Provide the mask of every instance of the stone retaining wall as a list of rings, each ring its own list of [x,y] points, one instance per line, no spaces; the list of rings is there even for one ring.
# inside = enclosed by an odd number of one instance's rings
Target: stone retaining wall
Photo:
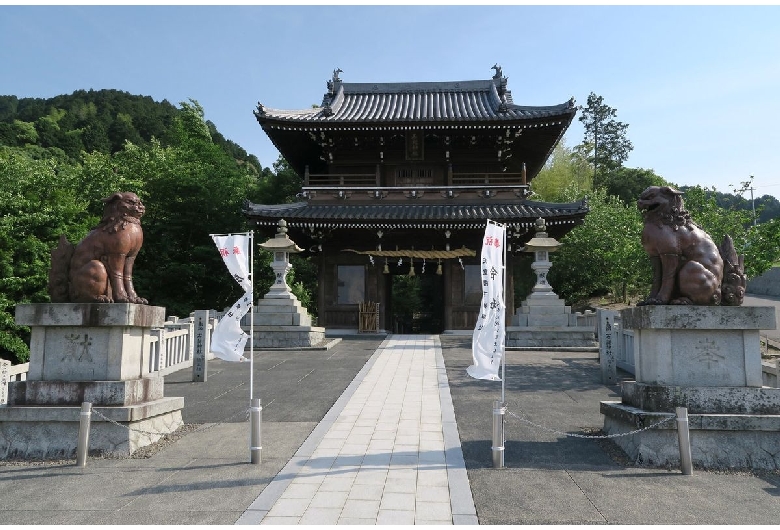
[[[776,297],[780,297],[780,267],[773,267],[760,276],[752,279],[747,284],[746,292],[749,294],[771,296]]]

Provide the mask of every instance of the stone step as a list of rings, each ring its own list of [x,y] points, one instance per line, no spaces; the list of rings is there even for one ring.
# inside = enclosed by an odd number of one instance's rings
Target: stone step
[[[119,381],[35,381],[31,380],[8,383],[8,405],[45,406],[79,406],[84,402],[89,402],[96,406],[128,406],[156,400],[163,398],[164,378],[155,376],[151,376],[133,380]]]

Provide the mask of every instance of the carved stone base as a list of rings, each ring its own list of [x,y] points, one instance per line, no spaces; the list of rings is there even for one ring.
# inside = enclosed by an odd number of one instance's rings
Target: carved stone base
[[[674,417],[675,407],[686,407],[688,412],[692,460],[694,464],[709,468],[780,469],[780,389],[762,388],[759,329],[775,329],[774,307],[664,306],[644,306],[621,311],[623,327],[634,331],[634,357],[636,365],[636,380],[622,383],[622,400],[618,402],[605,401],[601,403],[605,431],[610,434],[630,432],[650,425],[665,417]],[[633,460],[650,465],[679,465],[680,461],[675,419],[659,427],[613,439]]]
[[[149,373],[150,329],[164,323],[165,308],[133,304],[34,304],[17,306],[16,323],[32,327],[30,366],[27,381],[9,383],[8,406],[0,407],[0,458],[73,458],[76,452],[82,402],[91,402],[93,408],[88,449],[93,453],[126,456],[182,426],[183,398],[163,396],[163,377]]]
[[[597,348],[597,343],[594,339],[594,327],[577,326],[553,328],[540,326],[518,327],[506,327],[506,348],[535,348],[539,349],[550,348]]]
[[[311,318],[307,311],[295,297],[290,292],[291,298],[264,298],[259,300],[251,314],[254,324],[254,345],[255,349],[310,347],[319,345],[325,341],[325,328],[312,326]],[[245,324],[241,327],[246,333],[250,331],[249,326]]]
[[[92,381],[115,381],[137,379],[149,373],[149,353],[150,331],[152,327],[161,327],[165,319],[165,308],[134,304],[87,304],[64,303],[60,304],[30,304],[16,306],[16,324],[31,327],[30,359],[29,380]]]
[[[571,313],[571,307],[566,305],[564,300],[559,298],[548,285],[546,290],[540,290],[537,284],[534,292],[521,302],[521,307],[517,308],[512,320],[512,326],[506,327],[506,347],[511,348],[565,348],[590,349],[598,346],[595,337],[595,326],[583,326],[577,325],[576,316]]]
[[[759,329],[775,329],[774,307],[671,306],[645,306],[621,310],[623,328],[634,330],[634,357],[636,365],[636,381],[644,383],[676,386],[751,387],[762,387]]]
[[[43,459],[74,458],[76,454],[80,421],[80,406],[51,407],[45,406],[9,406],[0,408],[0,459]],[[158,441],[164,434],[172,433],[183,425],[181,411],[183,407],[183,397],[170,397],[135,405],[118,407],[93,407],[89,438],[89,454],[128,456],[137,450]],[[98,412],[119,424],[112,423],[99,416]]]
[[[780,415],[765,414],[688,414],[692,461],[694,465],[710,469],[752,469],[771,470],[780,469]],[[671,420],[660,426],[638,433],[611,439],[636,463],[646,465],[680,467],[680,454],[675,419]],[[603,401],[601,405],[601,412],[604,416],[604,430],[608,435],[631,432],[653,424],[665,418],[673,418],[675,413],[647,411],[618,402]]]

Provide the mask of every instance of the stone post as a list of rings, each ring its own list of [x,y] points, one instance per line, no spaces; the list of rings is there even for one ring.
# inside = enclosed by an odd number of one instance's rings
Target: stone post
[[[7,387],[10,377],[10,361],[0,359],[0,405],[7,404]]]

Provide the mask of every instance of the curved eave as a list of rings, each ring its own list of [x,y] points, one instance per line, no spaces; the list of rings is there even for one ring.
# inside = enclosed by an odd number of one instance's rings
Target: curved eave
[[[389,229],[412,228],[455,229],[482,229],[488,219],[516,228],[531,228],[538,217],[544,218],[549,226],[579,224],[589,211],[586,202],[561,204],[526,201],[521,203],[430,205],[402,205],[398,204],[378,205],[313,204],[303,202],[284,205],[262,205],[246,203],[243,212],[253,226],[274,226],[280,219],[284,219],[290,228],[327,229],[356,228]]]

